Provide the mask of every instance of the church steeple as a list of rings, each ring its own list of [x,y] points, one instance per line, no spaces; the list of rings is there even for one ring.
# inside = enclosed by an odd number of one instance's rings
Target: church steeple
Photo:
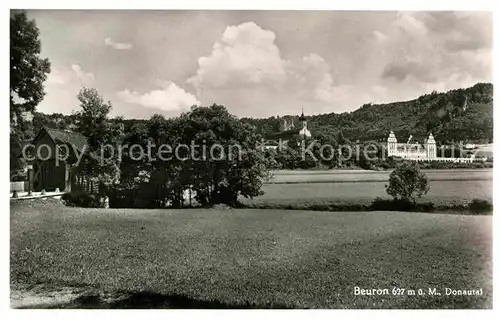
[[[306,120],[304,115],[304,111],[302,107],[302,112],[300,117],[299,118],[300,121],[303,122]]]
[[[311,134],[307,128],[307,121],[305,115],[304,117],[304,112],[302,107],[302,112],[299,118],[299,119],[302,124],[302,128],[299,133],[301,136],[306,137],[311,137]]]

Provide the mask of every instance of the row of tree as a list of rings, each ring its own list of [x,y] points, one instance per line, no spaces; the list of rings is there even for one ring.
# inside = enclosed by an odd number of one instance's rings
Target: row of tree
[[[190,193],[189,198],[201,205],[223,203],[233,206],[237,205],[239,197],[253,197],[261,194],[261,186],[269,174],[269,163],[259,145],[261,137],[257,135],[251,126],[239,120],[228,112],[224,106],[214,105],[207,107],[195,106],[188,112],[174,118],[166,118],[160,115],[155,115],[148,120],[132,125],[125,133],[123,124],[107,117],[112,105],[105,102],[96,90],[84,88],[78,96],[82,109],[77,115],[77,129],[88,138],[89,145],[88,154],[93,157],[86,157],[82,163],[78,164],[77,171],[88,176],[101,186],[100,192],[110,196],[110,206],[127,207],[164,207],[169,206],[180,207],[184,205],[185,193]]]

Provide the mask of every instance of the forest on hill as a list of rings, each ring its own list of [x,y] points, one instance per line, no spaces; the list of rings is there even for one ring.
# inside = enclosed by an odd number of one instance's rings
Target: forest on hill
[[[366,104],[352,112],[334,113],[306,116],[309,128],[314,136],[319,135],[330,135],[336,137],[341,130],[344,137],[352,141],[381,141],[386,140],[389,132],[393,130],[398,138],[408,138],[411,134],[416,140],[421,140],[427,137],[429,132],[432,132],[438,142],[445,144],[455,142],[491,143],[493,139],[493,85],[489,83],[479,83],[469,88],[451,90],[444,93],[433,92],[408,101],[395,102],[384,104]],[[282,118],[271,117],[263,119],[242,118],[242,120],[254,125],[259,134],[268,137],[279,131],[280,122]],[[297,116],[293,116],[296,128],[300,123]]]
[[[325,136],[338,137],[340,131],[346,139],[353,141],[386,141],[389,131],[393,130],[399,139],[405,140],[411,135],[417,140],[424,140],[431,131],[440,145],[455,142],[488,143],[493,142],[493,85],[489,83],[479,83],[471,87],[464,89],[457,89],[442,93],[433,92],[408,101],[395,102],[384,104],[366,104],[352,112],[334,113],[306,116],[309,128],[314,136]],[[73,129],[76,120],[75,115],[51,114],[51,115],[35,112],[33,120],[34,133],[44,126],[51,128],[66,129]],[[271,137],[279,131],[281,118],[274,117],[259,119],[242,117],[242,121],[253,125],[258,134],[266,138]],[[126,131],[136,124],[146,122],[145,120],[115,118],[111,120],[123,124]],[[299,124],[298,115],[293,115],[296,128]]]

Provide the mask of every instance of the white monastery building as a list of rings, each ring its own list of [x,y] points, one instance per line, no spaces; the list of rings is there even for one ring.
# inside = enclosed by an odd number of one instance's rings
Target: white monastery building
[[[436,142],[431,132],[428,138],[423,144],[417,142],[411,143],[412,136],[410,134],[410,137],[406,143],[398,143],[397,139],[393,131],[391,131],[387,140],[387,144],[388,156],[400,157],[404,159],[419,161],[434,161],[462,163],[472,163],[475,159],[475,155],[473,154],[468,157],[459,157],[455,158],[441,157],[437,157],[437,153]]]

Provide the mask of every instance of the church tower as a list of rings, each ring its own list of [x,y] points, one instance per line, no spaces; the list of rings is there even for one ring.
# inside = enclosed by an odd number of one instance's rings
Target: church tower
[[[299,116],[299,121],[301,122],[302,126],[302,128],[307,128],[307,121],[304,115],[303,108],[302,111],[300,118]]]
[[[396,155],[397,147],[397,140],[395,135],[392,129],[387,140],[387,142],[388,156],[392,156]]]
[[[427,156],[428,159],[432,159],[436,158],[437,155],[436,150],[436,142],[432,134],[431,132],[428,138],[426,146]]]
[[[307,121],[304,115],[303,109],[302,108],[302,113],[300,117],[299,116],[299,121],[300,121],[302,125],[302,129],[300,130],[299,135],[305,138],[306,137],[311,137],[311,134],[307,127]]]

